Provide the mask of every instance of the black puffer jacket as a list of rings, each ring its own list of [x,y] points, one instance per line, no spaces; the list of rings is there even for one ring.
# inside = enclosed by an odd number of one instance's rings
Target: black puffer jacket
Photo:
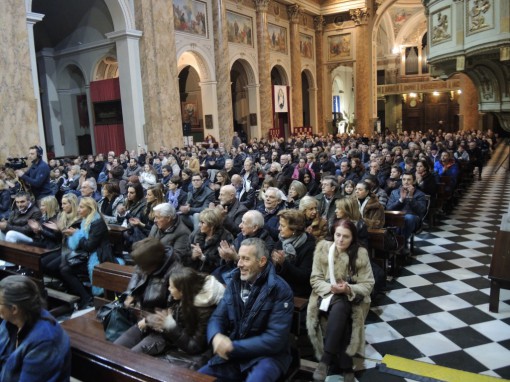
[[[171,247],[166,247],[164,260],[160,268],[149,275],[137,266],[135,272],[132,276],[127,289],[128,294],[134,297],[135,306],[143,310],[152,311],[156,308],[164,308],[166,307],[169,294],[168,290],[169,282],[169,277],[172,271],[180,265]]]

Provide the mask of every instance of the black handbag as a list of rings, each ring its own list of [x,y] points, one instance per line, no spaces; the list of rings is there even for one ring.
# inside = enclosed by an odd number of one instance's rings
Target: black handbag
[[[87,263],[88,259],[89,256],[87,252],[82,252],[73,250],[66,255],[66,262],[71,266],[76,266],[81,265],[85,263]]]
[[[109,341],[113,342],[138,321],[132,311],[124,306],[124,301],[127,294],[122,294],[118,299],[102,306],[98,311],[96,317],[102,322],[105,333],[105,338]]]
[[[393,251],[398,249],[399,244],[398,242],[397,235],[394,228],[388,227],[389,228],[385,228],[384,235],[384,250],[387,251]]]

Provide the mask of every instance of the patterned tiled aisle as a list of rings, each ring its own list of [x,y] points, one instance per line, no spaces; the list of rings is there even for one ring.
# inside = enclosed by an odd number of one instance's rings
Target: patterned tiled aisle
[[[389,284],[389,291],[374,304],[367,319],[366,334],[367,345],[366,360],[358,360],[358,367],[365,370],[356,372],[357,381],[403,381],[407,379],[377,372],[373,366],[386,354],[394,355],[476,373],[510,379],[510,291],[502,289],[498,314],[489,312],[489,285],[488,275],[495,235],[501,223],[502,214],[507,212],[510,200],[508,162],[494,174],[496,168],[508,153],[508,148],[501,144],[483,171],[482,181],[475,180],[450,215],[435,228],[425,231],[415,239],[415,256],[411,265],[406,266],[399,277]]]

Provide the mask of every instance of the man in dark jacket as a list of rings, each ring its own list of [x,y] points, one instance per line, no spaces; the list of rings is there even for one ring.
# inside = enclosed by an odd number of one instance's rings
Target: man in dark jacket
[[[33,146],[29,148],[28,158],[32,163],[27,172],[20,170],[16,170],[16,174],[25,184],[29,186],[36,200],[38,200],[46,196],[52,195],[52,192],[50,184],[50,169],[47,163],[42,160],[43,151],[40,146]]]
[[[236,199],[236,190],[234,186],[230,185],[226,185],[220,188],[219,198],[220,204],[217,208],[221,209],[224,215],[224,219],[223,224],[224,228],[231,232],[234,237],[240,232],[240,224],[243,216],[248,210],[248,208],[240,203],[240,201]]]
[[[11,242],[17,242],[32,243],[35,234],[28,224],[29,219],[37,222],[41,222],[42,214],[36,204],[31,202],[30,195],[24,192],[21,192],[16,194],[15,201],[16,207],[10,215],[8,221],[0,221],[0,240],[5,240]]]
[[[202,177],[199,173],[192,174],[192,192],[188,193],[187,205],[181,206],[179,210],[182,214],[184,222],[191,229],[193,226],[193,231],[199,227],[198,216],[203,210],[209,207],[210,203],[214,201],[215,195],[214,191],[204,185],[204,181]]]
[[[334,176],[326,176],[321,182],[321,186],[322,192],[316,196],[318,203],[317,209],[319,214],[327,220],[328,224],[328,233],[333,225],[334,221],[336,217],[335,211],[336,209],[335,202],[342,197],[340,191],[338,184]]]
[[[289,342],[293,311],[293,294],[287,283],[276,274],[263,241],[257,238],[244,240],[239,250],[238,268],[227,276],[227,286],[224,296],[209,321],[207,336],[208,340],[212,345],[215,356],[199,371],[222,380],[233,381],[243,380],[260,381],[276,381],[285,374],[291,362]]]
[[[172,205],[168,203],[162,203],[154,207],[154,224],[152,227],[148,237],[153,237],[158,239],[165,247],[170,246],[181,263],[186,264],[191,261],[191,250],[189,238],[191,234],[190,230],[182,221]]]
[[[415,179],[415,173],[407,172],[402,175],[402,185],[399,189],[393,190],[386,206],[386,210],[405,211],[405,224],[404,233],[406,244],[412,233],[418,229],[427,212],[427,196],[421,191],[414,187]]]

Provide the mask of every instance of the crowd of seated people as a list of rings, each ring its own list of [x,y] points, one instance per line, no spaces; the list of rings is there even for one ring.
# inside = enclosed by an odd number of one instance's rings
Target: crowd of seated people
[[[324,137],[299,136],[286,140],[251,140],[227,151],[223,145],[214,141],[197,146],[170,149],[162,147],[159,152],[135,151],[49,161],[47,181],[54,195],[31,195],[23,173],[0,170],[0,239],[56,249],[42,261],[45,274],[61,280],[68,291],[79,296],[79,308],[89,306],[93,296],[102,292],[84,282],[95,264],[106,261],[123,262],[112,254],[107,224],[124,225],[124,249],[137,267],[128,291],[127,305],[133,304],[152,313],[122,335],[116,343],[154,356],[172,348],[191,358],[192,367],[224,379],[276,380],[284,374],[290,363],[289,336],[292,319],[292,296],[310,298],[307,323],[309,336],[325,336],[324,345],[318,337],[311,338],[320,362],[314,380],[324,380],[333,364],[342,369],[346,380],[352,380],[352,354],[362,349],[364,321],[374,278],[366,249],[368,245],[367,228],[383,228],[385,210],[404,210],[406,226],[403,233],[407,241],[420,227],[427,210],[427,197],[436,197],[440,176],[449,175],[455,188],[461,168],[480,171],[496,140],[492,133],[473,132],[447,133],[430,131],[371,137],[352,136]],[[329,321],[324,334],[317,328],[323,320]],[[208,287],[214,287],[216,296],[206,295]],[[38,154],[34,164],[40,168],[42,160]]]

